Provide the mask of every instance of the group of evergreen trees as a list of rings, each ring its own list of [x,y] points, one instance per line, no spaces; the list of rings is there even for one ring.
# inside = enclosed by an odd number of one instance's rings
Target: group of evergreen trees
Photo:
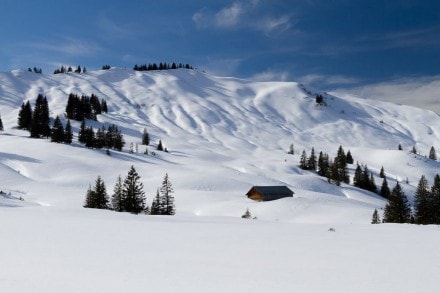
[[[100,148],[114,149],[120,152],[125,144],[123,137],[121,132],[116,125],[112,124],[106,130],[103,125],[102,128],[98,128],[95,134],[94,128],[86,126],[85,120],[82,121],[78,135],[78,142],[82,144],[89,148],[93,148],[102,149]]]
[[[66,127],[64,128],[59,116],[56,116],[55,120],[54,121],[53,126],[51,129],[51,133],[50,138],[51,136],[51,142],[71,144],[73,139],[73,135],[72,130],[70,123],[70,120],[67,120]]]
[[[107,104],[105,100],[103,99],[100,101],[98,97],[93,93],[90,97],[83,94],[80,98],[77,94],[70,93],[68,97],[66,108],[66,113],[68,118],[78,121],[82,121],[85,119],[89,119],[96,120],[97,115],[108,112]]]
[[[430,188],[424,175],[420,178],[415,195],[414,202],[414,213],[415,223],[420,224],[440,224],[440,175],[437,174],[434,179],[433,185]]]
[[[69,73],[73,72],[78,73],[86,73],[87,71],[85,67],[82,67],[78,65],[76,69],[75,70],[70,66],[66,67],[62,66],[58,69],[55,69],[53,73],[54,74]]]
[[[38,74],[42,74],[42,70],[41,68],[33,67],[33,69],[29,67],[28,70],[29,72],[33,72]]]
[[[338,149],[337,154],[333,161],[329,159],[328,154],[320,152],[317,160],[314,148],[312,148],[310,156],[308,157],[306,152],[307,151],[303,150],[300,160],[300,168],[307,170],[317,171],[320,176],[328,177],[328,182],[335,184],[339,186],[341,182],[349,183],[350,179],[347,168],[347,164],[353,164],[353,159],[349,150],[346,155],[344,150],[341,145]]]
[[[117,181],[114,187],[112,196],[109,200],[104,181],[98,176],[92,189],[91,185],[87,191],[84,206],[85,208],[110,209],[119,212],[129,212],[134,214],[145,213],[153,215],[175,215],[174,191],[167,173],[164,178],[160,189],[159,189],[150,209],[146,203],[146,198],[142,183],[140,180],[141,178],[133,166],[132,166],[123,182],[121,176],[118,176]]]
[[[49,108],[47,98],[41,94],[39,94],[36,100],[34,109],[33,111],[29,102],[23,103],[19,112],[18,117],[18,128],[20,129],[29,130],[31,138],[50,137],[51,131],[49,124],[50,121],[49,116]]]
[[[377,191],[377,187],[375,183],[374,177],[372,172],[370,172],[367,166],[368,165],[364,165],[362,169],[358,163],[353,178],[353,185],[359,188],[363,189],[376,193]]]
[[[140,65],[139,67],[136,63],[133,68],[136,71],[144,71],[161,70],[165,70],[176,69],[180,68],[193,69],[193,67],[188,64],[183,65],[182,63],[177,64],[173,62],[171,65],[165,62],[164,63],[160,62],[158,66],[156,63],[145,65],[147,64]]]

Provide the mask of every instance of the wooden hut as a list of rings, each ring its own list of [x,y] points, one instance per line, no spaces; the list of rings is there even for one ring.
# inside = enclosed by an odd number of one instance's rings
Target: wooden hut
[[[247,197],[253,200],[260,201],[268,201],[275,200],[287,197],[293,197],[294,192],[289,189],[288,187],[284,186],[254,186],[246,193]]]

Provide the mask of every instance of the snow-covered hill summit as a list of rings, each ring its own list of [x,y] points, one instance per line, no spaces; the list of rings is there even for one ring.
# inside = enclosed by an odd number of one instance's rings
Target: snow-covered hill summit
[[[380,197],[347,185],[337,188],[315,174],[298,168],[299,156],[304,148],[309,154],[312,147],[333,157],[339,145],[352,152],[355,162],[366,165],[376,174],[383,165],[390,183],[409,180],[402,186],[410,197],[422,173],[429,179],[434,177],[439,167],[438,163],[424,158],[430,148],[438,143],[440,135],[440,118],[436,113],[412,107],[363,99],[352,96],[339,97],[323,93],[325,105],[318,105],[315,99],[316,93],[295,82],[256,82],[233,78],[216,77],[197,71],[184,69],[164,71],[137,72],[132,70],[114,68],[80,74],[41,75],[25,71],[0,73],[0,112],[5,128],[0,149],[1,189],[18,193],[27,201],[66,208],[81,208],[87,186],[101,174],[110,192],[118,175],[125,176],[130,164],[135,166],[143,180],[149,204],[166,171],[169,175],[176,191],[177,214],[239,217],[247,207],[260,219],[300,222],[369,221],[372,211],[383,206],[384,202]],[[32,106],[39,92],[48,98],[51,118],[59,115],[65,124],[65,110],[68,94],[89,95],[94,94],[107,101],[109,111],[88,124],[96,128],[114,123],[122,130],[126,144],[123,152],[114,152],[108,157],[104,151],[87,149],[75,142],[71,146],[51,143],[47,140],[30,139],[27,132],[16,129],[18,112],[22,103],[28,99]],[[252,185],[288,185],[295,193],[294,198],[264,203],[252,202],[244,196]],[[139,143],[145,126],[151,135],[150,155],[144,155],[145,146],[139,145],[138,153],[128,153],[129,145]],[[160,139],[170,153],[158,152],[151,154]],[[295,156],[285,154],[293,142],[295,149]],[[417,156],[407,153],[414,145],[421,155]],[[72,122],[76,140],[80,122]],[[405,151],[396,150],[400,143]]]

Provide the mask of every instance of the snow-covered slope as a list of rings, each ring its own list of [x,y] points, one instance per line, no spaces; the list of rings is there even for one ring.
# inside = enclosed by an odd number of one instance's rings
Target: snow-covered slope
[[[25,235],[9,238],[14,242],[30,241],[38,237],[37,246],[26,252],[26,246],[19,245],[20,261],[48,259],[50,269],[56,269],[61,259],[66,260],[70,243],[77,244],[95,239],[97,244],[74,250],[80,256],[69,273],[57,273],[59,281],[51,284],[42,264],[37,276],[26,279],[29,283],[17,284],[14,280],[23,268],[20,264],[6,276],[6,284],[0,277],[0,287],[10,292],[31,290],[38,280],[44,281],[37,291],[59,291],[65,282],[74,282],[71,292],[121,291],[126,281],[117,282],[117,287],[105,286],[89,287],[92,280],[81,273],[86,285],[80,286],[78,277],[74,277],[82,263],[92,263],[81,258],[96,257],[84,252],[112,242],[96,259],[105,268],[105,254],[130,255],[129,251],[121,252],[118,247],[128,245],[123,239],[113,237],[118,234],[145,233],[152,229],[155,249],[165,245],[161,238],[173,241],[173,236],[160,231],[188,232],[189,237],[176,236],[179,246],[166,244],[169,249],[182,249],[194,256],[200,248],[201,253],[190,265],[179,252],[165,258],[167,263],[180,259],[175,269],[161,268],[181,275],[175,276],[176,286],[167,286],[165,291],[176,292],[176,288],[189,292],[222,290],[210,286],[209,277],[198,288],[196,280],[183,275],[187,265],[204,267],[189,272],[202,275],[205,269],[225,282],[231,280],[225,291],[252,291],[266,292],[270,289],[279,292],[295,291],[322,292],[328,284],[333,292],[353,291],[356,287],[356,271],[348,273],[353,283],[337,286],[339,278],[335,273],[318,287],[313,280],[315,266],[311,265],[303,272],[300,265],[291,268],[288,261],[268,275],[269,281],[251,285],[244,283],[239,286],[240,277],[249,278],[256,275],[242,273],[253,252],[262,254],[249,263],[259,270],[257,279],[261,280],[265,264],[274,269],[286,256],[279,251],[275,259],[269,262],[278,241],[286,255],[305,263],[320,245],[316,244],[303,256],[304,248],[314,242],[329,241],[330,245],[321,254],[331,253],[346,242],[366,248],[363,233],[380,236],[396,230],[398,240],[414,233],[415,229],[401,231],[392,225],[376,230],[368,226],[373,210],[382,208],[386,203],[380,196],[344,184],[340,187],[328,184],[325,179],[298,167],[300,154],[304,148],[309,154],[312,147],[333,157],[339,145],[352,152],[355,162],[367,165],[375,174],[376,184],[380,187],[379,170],[384,166],[391,188],[398,179],[411,202],[418,179],[423,173],[430,181],[439,170],[439,163],[425,158],[432,146],[436,147],[440,136],[440,117],[432,112],[412,107],[363,99],[356,97],[324,94],[326,106],[316,105],[314,91],[294,82],[255,82],[233,78],[216,77],[192,70],[144,72],[113,68],[109,70],[77,74],[42,75],[20,70],[0,74],[0,113],[5,129],[0,136],[0,189],[8,195],[0,197],[0,218],[4,224],[0,232],[10,236],[18,229],[24,229]],[[95,128],[114,123],[122,130],[126,144],[123,152],[112,152],[109,157],[104,150],[90,150],[77,143],[76,138],[80,123],[72,121],[75,137],[73,145],[54,144],[47,140],[30,139],[27,132],[16,129],[18,112],[23,101],[29,100],[33,106],[39,92],[48,97],[51,119],[58,115],[66,122],[64,114],[68,93],[89,95],[93,93],[107,101],[109,112],[87,123]],[[166,172],[169,176],[175,190],[177,214],[173,219],[125,215],[108,211],[92,211],[81,208],[87,188],[100,174],[110,194],[118,175],[125,176],[133,164],[142,178],[149,205]],[[295,192],[294,197],[276,201],[260,203],[249,200],[245,195],[252,185],[287,185]],[[145,126],[150,134],[149,156],[144,154],[145,146],[139,145],[138,153],[128,153],[128,145],[139,143]],[[277,278],[280,272],[297,274],[307,282],[302,285],[287,283]],[[248,247],[256,244],[255,249],[245,252],[243,261],[228,260],[238,268],[227,273],[228,261],[224,258],[231,250],[237,258]],[[112,261],[103,278],[107,281],[116,277],[116,267],[128,265],[124,259]],[[351,264],[338,264],[338,255],[344,258],[344,251],[329,260],[339,274],[348,269]],[[68,245],[53,255],[40,246],[46,238],[58,247]],[[325,234],[329,226],[342,226],[347,233],[342,238]],[[247,207],[259,220],[244,224],[240,217]],[[304,238],[299,241],[303,248],[293,247],[295,237],[286,235],[290,229]],[[394,270],[401,267],[399,262],[391,263],[384,261],[378,267]],[[391,251],[393,259],[398,259],[399,253],[417,244],[413,241],[397,251]],[[127,236],[128,240],[148,246],[148,238]],[[144,281],[128,287],[132,293],[152,283]],[[426,244],[436,238],[434,229],[426,228]],[[153,152],[160,139],[170,152]],[[357,274],[364,275],[377,267],[371,262]],[[16,247],[14,243],[3,242],[0,251],[8,251]],[[165,283],[165,277],[149,269],[145,272]],[[116,234],[100,233],[107,221]],[[360,261],[367,261],[381,250],[372,249]],[[211,229],[216,229],[224,239],[217,243]],[[295,147],[295,156],[286,154],[291,142]],[[331,269],[315,259],[324,274]],[[5,252],[8,264],[12,266],[16,259]],[[385,278],[374,275],[370,280],[380,282]],[[392,291],[391,283],[387,283],[382,292]],[[414,145],[421,155],[408,153]],[[142,253],[129,243],[129,250]],[[135,268],[141,268],[140,261],[134,260]],[[346,248],[349,255],[357,253],[351,248]],[[385,244],[391,246],[394,240],[390,237]],[[228,241],[239,242],[232,249]],[[272,238],[266,249],[262,243]],[[400,143],[405,151],[396,150]],[[91,269],[91,273],[98,273],[99,268]],[[217,263],[215,269],[205,267]],[[248,240],[240,243],[242,235]],[[415,281],[409,288],[417,288]],[[66,225],[71,230],[62,232]],[[30,268],[25,273],[36,273]],[[126,231],[125,224],[133,226]]]
[[[168,172],[175,187],[179,214],[237,216],[248,206],[261,219],[295,221],[368,221],[372,210],[385,204],[379,197],[346,185],[341,188],[330,185],[314,174],[303,171],[297,167],[300,152],[304,149],[309,153],[312,147],[334,156],[338,145],[351,150],[355,160],[377,173],[383,165],[390,180],[409,180],[410,185],[404,187],[410,197],[421,174],[432,179],[437,171],[438,163],[397,150],[398,143],[408,150],[414,146],[424,155],[438,142],[440,133],[440,119],[435,113],[411,107],[356,98],[325,95],[326,106],[318,106],[315,101],[315,94],[294,82],[254,82],[240,79],[215,77],[193,70],[142,72],[114,68],[110,70],[78,74],[41,75],[23,71],[0,74],[0,111],[5,127],[2,142],[1,166],[9,179],[2,181],[4,190],[23,189],[25,199],[72,207],[80,206],[86,188],[98,175],[102,175],[110,190],[119,174],[124,176],[130,164],[135,165],[144,181],[147,194],[151,199],[164,174]],[[23,101],[30,100],[32,105],[39,92],[48,98],[52,118],[59,115],[64,118],[67,95],[73,93],[89,95],[93,93],[107,100],[109,112],[98,117],[98,122],[89,121],[95,128],[113,123],[119,126],[127,143],[125,149],[132,143],[139,144],[144,126],[149,130],[152,142],[149,151],[154,151],[154,145],[161,139],[170,153],[157,152],[156,156],[144,155],[145,147],[139,146],[139,154],[114,153],[110,158],[100,151],[86,149],[75,143],[71,146],[53,144],[48,141],[27,139],[28,133],[15,129],[19,108]],[[294,189],[295,198],[269,203],[253,203],[243,196],[252,185],[273,185],[284,184]],[[36,192],[41,185],[42,190],[58,188],[63,195]],[[296,156],[287,155],[286,151],[291,143],[295,144]],[[78,132],[79,122],[73,122],[74,134]]]

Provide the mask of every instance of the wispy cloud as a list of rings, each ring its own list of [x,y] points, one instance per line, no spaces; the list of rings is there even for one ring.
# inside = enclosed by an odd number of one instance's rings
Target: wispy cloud
[[[339,85],[353,85],[359,83],[359,80],[355,78],[341,75],[333,75],[313,74],[309,74],[299,78],[299,82],[310,85],[317,85],[317,84],[326,86]]]
[[[137,35],[138,29],[132,24],[127,23],[123,24],[116,23],[113,19],[111,19],[104,15],[100,15],[96,20],[96,24],[98,28],[104,36],[105,38],[118,39],[129,39],[134,37]]]
[[[278,71],[266,70],[268,71],[261,72],[254,75],[249,78],[250,79],[256,81],[286,81],[290,80],[290,76],[288,72],[286,71]]]
[[[361,97],[403,104],[432,110],[440,114],[440,101],[439,97],[440,89],[440,75],[435,76],[425,77],[409,77],[396,79],[391,81],[365,85],[359,87],[349,88],[341,88],[334,91],[337,92],[354,94]]]
[[[223,8],[215,12],[209,10],[204,8],[194,13],[192,17],[193,22],[201,29],[213,28],[220,29],[236,29],[245,28],[263,32],[268,35],[274,32],[282,32],[287,30],[292,27],[292,23],[291,16],[287,15],[276,16],[267,14],[259,9],[260,1],[256,0],[251,0],[245,1],[235,1],[230,5]]]
[[[201,60],[201,65],[200,67],[205,71],[211,74],[219,76],[232,76],[236,74],[237,69],[240,65],[243,60],[239,58],[207,58],[206,60],[202,61]]]
[[[25,43],[24,46],[32,48],[41,51],[72,56],[91,56],[96,54],[103,49],[99,45],[94,42],[84,40],[71,37],[63,37],[49,40],[46,39],[36,40],[32,42]]]

